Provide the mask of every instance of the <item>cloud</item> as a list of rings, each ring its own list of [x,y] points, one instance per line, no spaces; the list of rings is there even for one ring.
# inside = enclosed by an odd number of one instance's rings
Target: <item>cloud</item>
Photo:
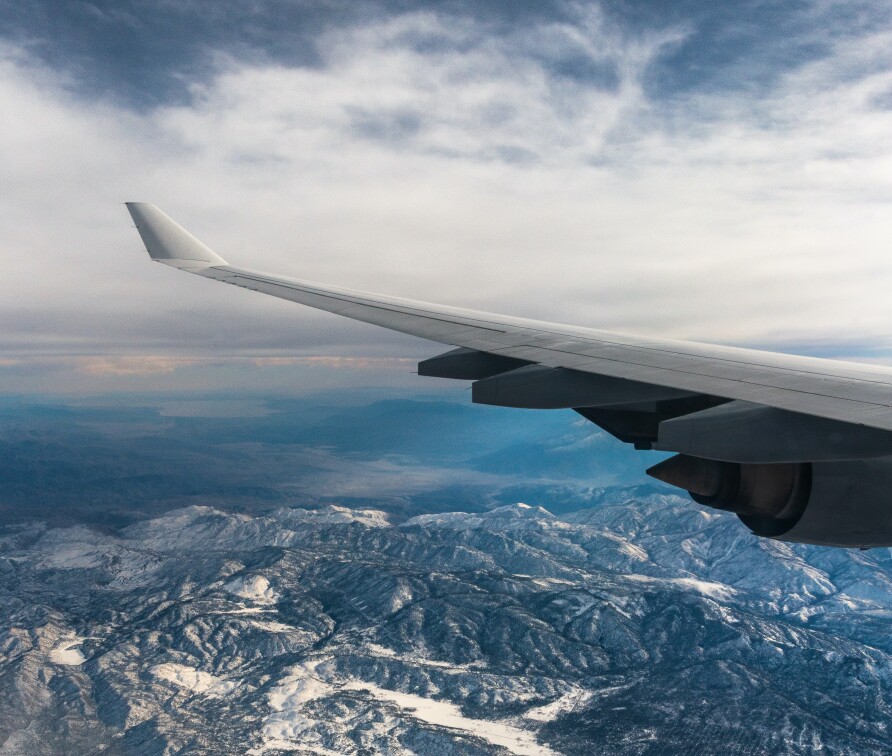
[[[195,365],[195,361],[184,358],[175,358],[153,355],[140,356],[130,355],[128,356],[109,356],[80,358],[75,361],[77,371],[92,376],[136,376],[169,374],[182,367]]]
[[[413,359],[437,348],[150,265],[120,203],[130,199],[154,201],[227,258],[242,265],[392,294],[612,329],[767,346],[867,344],[872,355],[889,347],[891,269],[887,249],[892,233],[892,34],[879,26],[859,23],[822,40],[822,52],[793,63],[758,92],[689,89],[657,98],[647,84],[662,64],[704,32],[688,23],[643,30],[621,25],[592,5],[570,6],[563,20],[542,18],[506,30],[472,17],[426,11],[398,14],[351,27],[330,27],[317,38],[318,63],[310,67],[216,55],[216,75],[192,85],[189,103],[141,110],[73,95],[66,76],[7,44],[0,59],[0,97],[13,117],[0,123],[2,201],[0,208],[2,342],[14,356],[78,353],[91,366],[84,374],[126,377],[131,369],[164,372],[179,358],[290,359]],[[838,6],[813,6],[811,14],[838,12]]]
[[[346,357],[319,355],[305,357],[283,356],[256,357],[232,355],[219,357],[128,354],[118,355],[23,356],[15,359],[0,359],[0,385],[3,393],[68,395],[77,394],[102,394],[121,391],[138,393],[187,392],[195,396],[215,397],[221,394],[275,394],[283,396],[301,395],[310,392],[352,391],[358,386],[392,389],[430,395],[462,389],[449,382],[433,379],[418,381],[414,370],[416,358]]]
[[[416,364],[417,360],[412,358],[400,358],[386,357],[382,358],[370,357],[349,357],[326,355],[316,355],[304,357],[263,357],[249,358],[252,364],[260,368],[269,367],[315,366],[365,370],[374,368],[383,369],[399,369],[403,370]]]
[[[222,358],[195,358],[158,355],[108,355],[59,358],[51,361],[56,364],[69,365],[78,372],[91,376],[141,376],[170,374],[179,369],[207,365],[218,365],[246,363],[257,368],[273,368],[303,366],[348,369],[397,369],[404,370],[415,365],[416,361],[412,358],[348,357],[331,355],[297,356],[234,357]],[[0,360],[0,367],[22,365],[24,360]]]

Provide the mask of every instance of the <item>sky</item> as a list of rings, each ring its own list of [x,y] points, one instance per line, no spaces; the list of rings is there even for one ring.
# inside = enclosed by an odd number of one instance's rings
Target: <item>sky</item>
[[[0,393],[90,393],[141,391],[299,391],[342,387],[415,385],[414,364],[442,347],[151,265],[122,202],[152,201],[233,264],[363,290],[619,331],[892,363],[892,6],[885,2],[619,2],[312,2],[308,0],[67,2],[58,0],[0,0],[0,384]]]

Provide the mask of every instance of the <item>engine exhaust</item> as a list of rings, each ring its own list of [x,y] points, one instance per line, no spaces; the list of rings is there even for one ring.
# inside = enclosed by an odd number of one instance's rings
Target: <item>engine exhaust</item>
[[[687,490],[693,499],[698,503],[743,516],[787,520],[797,520],[807,503],[810,491],[811,467],[808,463],[744,464],[711,460],[680,454],[655,465],[646,471],[649,476],[671,485]]]

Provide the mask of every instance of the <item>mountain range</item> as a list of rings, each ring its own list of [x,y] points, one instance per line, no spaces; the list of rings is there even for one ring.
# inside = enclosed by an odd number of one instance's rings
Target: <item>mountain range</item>
[[[590,468],[567,463],[555,449],[611,444],[568,419],[559,440],[530,425],[467,445],[390,449],[386,432],[366,448],[333,432],[324,442],[271,440],[263,416],[234,423],[255,442],[226,436],[227,422],[208,419],[207,437],[185,435],[200,419],[166,419],[156,410],[122,410],[116,426],[106,414],[70,409],[36,423],[21,407],[2,440],[36,471],[59,465],[52,445],[89,425],[88,449],[109,448],[90,470],[106,477],[108,494],[96,511],[76,519],[76,489],[58,493],[69,505],[63,518],[42,517],[46,504],[5,519],[0,536],[0,754],[371,754],[716,754],[889,753],[892,706],[892,559],[888,550],[855,551],[791,545],[754,538],[733,516],[711,511],[656,485],[615,483],[623,468],[601,486],[583,485]],[[226,488],[240,471],[197,479],[193,492],[158,500],[141,515],[121,506],[146,466],[156,466],[158,479],[189,479],[190,466],[237,457],[252,442],[248,461],[267,456],[267,496]],[[557,457],[513,482],[504,465],[521,462],[521,447]],[[554,513],[535,499],[503,503],[515,485],[543,493],[566,492]],[[462,498],[460,487],[442,485],[466,471],[471,493],[491,489],[492,495]],[[50,490],[61,478],[36,476],[29,485]],[[418,422],[428,413],[448,415],[448,409],[420,407]],[[295,459],[305,461],[288,479],[283,470]],[[355,414],[385,412],[375,401]],[[145,451],[128,464],[121,449]]]

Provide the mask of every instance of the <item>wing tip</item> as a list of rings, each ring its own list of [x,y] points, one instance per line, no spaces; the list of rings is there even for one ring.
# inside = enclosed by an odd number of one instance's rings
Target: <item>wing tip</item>
[[[155,261],[178,267],[200,268],[227,265],[227,262],[189,232],[174,221],[156,206],[150,203],[129,201],[124,203],[128,210],[151,258]]]

